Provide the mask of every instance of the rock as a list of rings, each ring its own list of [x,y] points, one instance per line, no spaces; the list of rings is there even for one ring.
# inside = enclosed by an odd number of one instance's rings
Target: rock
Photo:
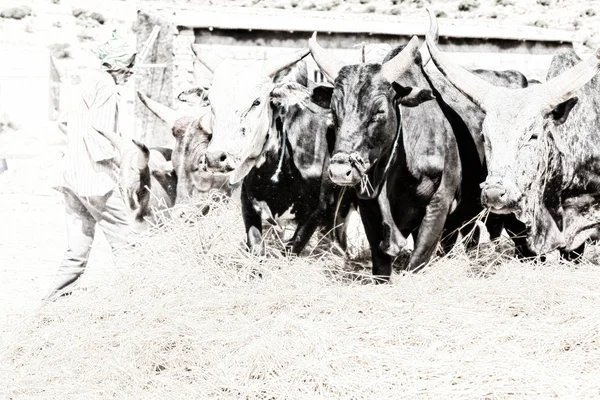
[[[33,11],[27,6],[22,5],[22,6],[11,7],[0,10],[0,17],[10,19],[15,19],[19,20],[31,15]]]
[[[84,21],[83,25],[90,25],[85,23],[85,22],[90,20],[95,21],[102,26],[106,22],[106,18],[101,13],[93,11],[86,10],[81,8],[74,8],[72,11],[72,15],[80,21]]]
[[[470,11],[479,7],[480,5],[479,1],[477,0],[462,0],[458,7],[459,12],[460,11]]]
[[[70,45],[67,43],[56,43],[49,46],[52,56],[58,59],[64,59],[71,58],[71,52]]]

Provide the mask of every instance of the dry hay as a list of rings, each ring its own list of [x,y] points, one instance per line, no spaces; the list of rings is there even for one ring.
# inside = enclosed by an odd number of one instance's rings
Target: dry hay
[[[161,234],[152,235],[120,257],[120,275],[100,286],[74,291],[72,295],[42,307],[36,314],[1,334],[0,389],[3,398],[25,399],[168,398],[298,399],[311,398],[369,399],[400,398],[592,398],[600,396],[600,268],[591,264],[541,263],[468,257],[459,251],[437,261],[420,274],[395,274],[391,285],[374,286],[353,277],[370,274],[368,270],[349,271],[340,256],[319,246],[301,258],[283,257],[276,242],[270,241],[268,256],[260,260],[238,249],[243,236],[241,216],[234,204],[213,204],[211,213],[194,224],[164,219]]]

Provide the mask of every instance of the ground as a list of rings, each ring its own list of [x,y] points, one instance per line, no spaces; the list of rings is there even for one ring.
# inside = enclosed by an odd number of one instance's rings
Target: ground
[[[62,256],[65,244],[64,211],[60,194],[51,188],[51,182],[57,173],[64,148],[64,138],[51,122],[42,121],[34,126],[0,133],[0,157],[8,160],[8,171],[0,175],[0,331],[13,328],[40,310],[40,300],[47,288]],[[595,47],[600,45],[600,1],[530,0],[395,1],[383,0],[314,1],[292,0],[231,0],[226,3],[232,5],[360,12],[382,12],[410,16],[424,13],[423,6],[432,7],[441,17],[478,19],[483,23],[492,19],[508,24],[534,25],[576,30],[581,33],[582,46]],[[43,45],[53,48],[61,70],[66,78],[76,82],[79,70],[90,60],[89,48],[106,39],[114,26],[129,32],[135,17],[135,1],[96,1],[33,0],[19,3],[29,5],[34,14],[19,20],[0,18],[0,42]],[[526,286],[528,271],[513,276],[516,266],[511,266],[498,278],[500,283],[513,279],[520,283],[524,304],[515,306],[521,310],[530,307],[529,314],[544,310],[540,317],[529,318],[524,335],[544,334],[534,327],[553,316],[557,326],[570,320],[581,336],[569,339],[569,333],[563,331],[566,343],[559,335],[550,343],[552,357],[555,381],[561,380],[560,367],[562,361],[573,362],[564,355],[573,346],[592,355],[598,355],[598,325],[586,319],[582,307],[598,310],[598,290],[594,279],[585,280],[585,274],[597,277],[598,268],[587,264],[575,272],[559,264],[549,268],[557,274],[546,279],[538,267],[530,274],[537,274],[532,287]],[[412,306],[410,313],[414,313],[425,293],[431,296],[441,293],[448,287],[458,294],[452,307],[460,308],[459,299],[476,308],[476,296],[494,285],[473,286],[468,294],[459,288],[465,282],[455,277],[447,278],[454,270],[448,267],[432,277],[436,282],[433,286],[424,278],[414,278],[421,292],[411,279],[391,288],[405,290]],[[99,284],[112,277],[117,269],[104,238],[98,235],[98,246],[94,248],[84,283]],[[441,348],[453,355],[448,346],[459,348],[467,346],[457,338],[451,344],[444,341],[444,331],[439,326],[433,335],[426,327],[413,335],[424,335],[430,358],[441,357],[436,351]],[[557,312],[569,309],[578,315],[560,320],[541,298],[554,295],[558,291],[563,301],[557,307]],[[576,368],[564,385],[553,391],[535,393],[543,397],[570,395],[568,383],[577,384]],[[104,25],[92,18],[76,18],[72,12],[75,7],[101,13],[105,18]],[[589,383],[587,392],[580,387],[577,393],[591,398],[600,394],[589,370],[582,373]],[[520,317],[513,322],[502,321],[507,330],[506,337],[496,338],[497,342],[510,343],[510,335],[518,330]],[[482,330],[478,339],[478,353],[463,356],[486,359],[486,345],[491,344],[482,339],[488,332]],[[578,292],[577,298],[571,298],[564,282],[588,286]],[[518,373],[527,375],[528,370],[518,367],[518,360],[513,358],[506,371],[515,368],[514,379],[518,381]],[[467,319],[452,324],[445,315],[445,322],[458,330],[476,322]],[[329,299],[326,286],[316,291],[329,302],[323,308],[340,305]],[[282,298],[276,298],[273,307],[279,309],[293,308]],[[493,353],[499,357],[520,350],[509,346]],[[354,309],[350,292],[355,289],[344,287],[340,290]],[[441,307],[449,296],[433,297],[436,307]],[[345,357],[352,358],[353,348],[340,352],[338,361]],[[515,304],[507,299],[501,306],[503,314]],[[0,9],[15,5],[15,0],[1,0]],[[472,283],[472,276],[459,267],[460,276]],[[267,330],[270,318],[266,312],[260,321]],[[224,5],[221,1],[195,1],[194,3]],[[367,330],[377,324],[373,319],[360,328]],[[297,300],[305,294],[294,287],[294,295]],[[510,295],[497,289],[495,299]],[[444,382],[449,385],[460,384],[459,369],[456,376],[457,383]],[[591,355],[586,361],[590,366],[596,360]],[[395,354],[387,354],[387,361],[393,362]],[[536,367],[545,362],[542,358],[536,358]],[[268,299],[277,293],[260,293]],[[483,311],[478,309],[473,318],[478,318]],[[406,372],[414,381],[421,378]],[[509,392],[500,392],[506,397],[516,394]],[[552,290],[543,284],[551,280]],[[496,302],[488,295],[484,301]],[[468,397],[474,393],[466,391],[462,394]],[[540,344],[532,339],[527,345]],[[350,388],[354,382],[349,381],[345,385]],[[307,286],[309,291],[315,291],[313,286]],[[399,327],[393,327],[394,332],[400,332]],[[244,308],[245,297],[239,306]],[[487,393],[475,392],[481,397]],[[288,310],[290,315],[298,310]],[[361,301],[366,299],[364,292]]]

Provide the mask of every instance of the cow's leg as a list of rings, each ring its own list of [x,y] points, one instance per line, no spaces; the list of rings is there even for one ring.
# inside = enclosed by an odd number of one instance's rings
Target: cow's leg
[[[479,228],[474,221],[463,224],[457,223],[447,224],[443,232],[443,236],[441,240],[441,243],[444,254],[448,254],[457,243],[460,233],[466,249],[469,250],[476,246],[479,242],[480,234]]]
[[[491,241],[498,239],[501,235],[503,228],[504,230],[504,225],[505,215],[501,215],[492,213],[489,213],[486,220],[485,225],[488,231]]]
[[[319,203],[315,210],[313,210],[307,218],[299,223],[288,247],[291,252],[297,255],[303,250],[317,228],[330,217],[335,206],[340,193],[329,180],[323,179],[319,197]],[[336,197],[336,191],[338,194]]]
[[[525,224],[518,220],[514,214],[509,214],[504,216],[504,226],[515,245],[515,251],[517,258],[522,259],[532,258],[536,257],[536,254],[530,250],[527,244],[527,232]]]
[[[359,210],[361,218],[370,247],[372,259],[372,272],[375,278],[375,283],[385,283],[389,281],[392,270],[392,262],[391,257],[381,250],[380,245],[383,238],[382,231],[382,223],[383,221],[377,200],[359,200]]]
[[[243,184],[241,192],[241,201],[242,215],[247,237],[247,247],[251,254],[259,256],[264,255],[265,251],[264,244],[262,238],[262,221],[259,213],[254,208],[251,203],[250,199]]]
[[[585,242],[584,242],[576,249],[568,252],[566,251],[560,250],[560,254],[561,258],[567,261],[571,261],[575,263],[577,263],[581,262],[582,257],[584,253],[585,247]]]
[[[419,228],[419,232],[416,238],[415,244],[415,248],[411,256],[406,270],[417,271],[421,269],[428,263],[436,249],[438,243],[441,237],[446,219],[452,202],[447,200],[450,196],[438,192],[434,196],[426,208],[425,214]]]
[[[384,185],[380,194],[377,198],[382,218],[382,227],[383,239],[379,246],[383,252],[392,257],[397,257],[406,246],[406,239],[399,230],[393,218],[391,207],[387,191],[387,183]]]

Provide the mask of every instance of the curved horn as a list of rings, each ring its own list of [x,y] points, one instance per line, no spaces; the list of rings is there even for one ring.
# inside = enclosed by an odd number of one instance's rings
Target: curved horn
[[[274,77],[278,72],[293,65],[309,54],[310,52],[309,48],[305,48],[289,54],[285,54],[269,59],[265,60],[264,65],[264,70],[266,75],[270,77]]]
[[[149,98],[149,97],[138,91],[137,93],[139,98],[146,107],[161,120],[171,127],[174,127],[175,122],[178,118],[177,114],[174,110],[169,107],[159,103]]]
[[[430,22],[429,31],[429,35],[437,46],[439,39],[439,27],[436,18],[431,9],[427,8],[426,9],[428,13]],[[421,55],[422,60],[421,64],[424,68],[428,64],[431,59],[431,56],[426,45],[425,41],[419,50]]]
[[[394,82],[413,64],[419,50],[419,41],[417,36],[413,36],[404,49],[393,58],[382,65],[382,73],[389,83]]]
[[[434,35],[436,30],[431,30],[426,35],[426,41],[432,60],[440,71],[452,84],[481,108],[484,109],[484,103],[487,96],[494,88],[494,86],[452,62],[444,53],[440,52],[435,43]],[[437,25],[437,19],[430,13],[430,23]]]
[[[344,65],[341,61],[318,44],[317,39],[317,34],[315,31],[308,42],[311,54],[314,60],[327,79],[332,83],[334,82],[340,70]]]
[[[146,145],[133,139],[132,140],[132,141],[137,147],[139,151],[137,153],[136,162],[136,166],[140,171],[148,167],[149,162],[150,152]]]
[[[546,106],[552,109],[561,103],[567,100],[578,90],[600,72],[600,49],[597,49],[591,56],[543,84],[546,95],[544,102]]]
[[[198,45],[192,42],[191,47],[192,51],[198,60],[213,74],[218,66],[223,60],[213,52],[202,52]]]
[[[110,141],[110,142],[116,149],[119,153],[119,155],[123,155],[126,150],[126,143],[124,139],[116,133],[111,131],[107,131],[100,129],[95,126],[91,127]]]

